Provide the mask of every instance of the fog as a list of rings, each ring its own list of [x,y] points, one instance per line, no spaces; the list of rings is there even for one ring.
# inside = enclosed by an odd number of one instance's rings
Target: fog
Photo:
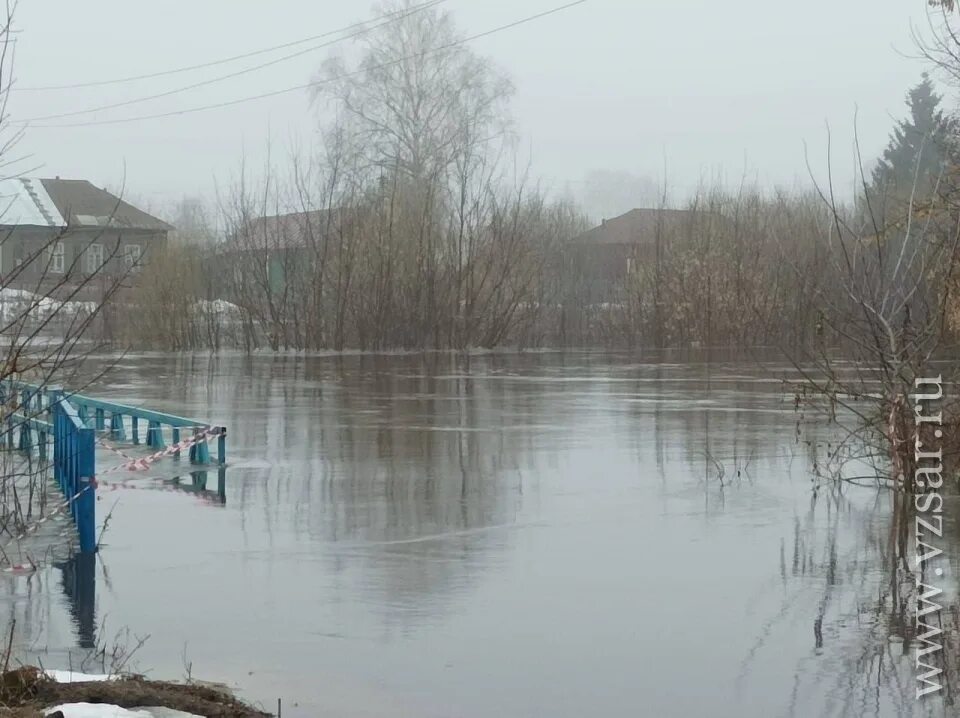
[[[832,134],[836,182],[848,186],[853,175],[852,142],[855,111],[865,156],[875,156],[884,145],[894,117],[902,116],[904,94],[926,67],[916,61],[910,26],[925,24],[925,3],[812,0],[798,9],[759,1],[589,0],[582,4],[473,41],[469,44],[504,70],[517,86],[512,106],[521,164],[548,189],[584,200],[591,215],[605,215],[643,202],[592,187],[587,175],[601,169],[608,184],[644,187],[666,181],[673,195],[684,196],[703,179],[793,186],[806,181],[805,144],[817,176],[824,176],[828,125]],[[197,113],[129,122],[110,122],[226,102],[308,83],[330,52],[349,51],[349,42],[334,44],[233,78],[111,110],[44,120],[36,119],[162,94],[268,62],[335,39],[330,37],[230,63],[133,82],[46,91],[30,90],[39,86],[85,84],[201,64],[315,36],[375,16],[367,2],[279,0],[269,5],[211,0],[201,3],[178,0],[150,4],[103,0],[94,5],[61,0],[22,2],[16,20],[15,89],[8,108],[13,122],[31,120],[17,153],[27,156],[16,169],[26,174],[90,179],[98,185],[125,186],[128,195],[149,208],[162,207],[186,195],[214,196],[216,184],[227,181],[243,157],[253,166],[265,161],[269,139],[272,153],[306,152],[316,139],[317,113],[304,89]],[[475,35],[559,6],[550,0],[446,0],[441,7],[452,12],[463,34]]]
[[[189,709],[190,714],[264,718],[264,711],[228,703],[216,686],[291,718],[337,715],[502,718],[608,716],[954,716],[960,684],[960,492],[960,194],[960,3],[945,0],[819,0],[791,6],[755,0],[404,0],[151,3],[23,0],[0,35],[0,281],[0,563],[0,626],[6,647],[0,702],[18,715],[59,715],[60,699]],[[145,681],[80,681],[62,688],[33,667],[86,670],[91,661],[100,673],[146,675]]]

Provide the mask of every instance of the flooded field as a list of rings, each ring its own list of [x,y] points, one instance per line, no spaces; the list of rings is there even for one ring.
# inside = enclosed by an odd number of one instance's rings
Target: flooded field
[[[0,610],[17,619],[18,643],[50,668],[74,664],[96,646],[148,636],[132,664],[156,678],[194,677],[225,682],[271,710],[282,697],[284,716],[567,717],[598,716],[716,717],[954,715],[940,701],[916,702],[912,655],[890,586],[890,501],[870,489],[812,490],[817,433],[799,434],[791,395],[781,386],[788,366],[590,353],[538,353],[473,356],[208,357],[144,356],[123,358],[109,379],[90,388],[89,393],[223,423],[229,428],[227,471],[193,477],[169,461],[150,475],[172,479],[101,493],[99,517],[112,513],[98,563],[58,563],[31,577],[0,575]],[[947,583],[955,589],[960,536],[956,523],[949,520],[944,541],[954,548]]]

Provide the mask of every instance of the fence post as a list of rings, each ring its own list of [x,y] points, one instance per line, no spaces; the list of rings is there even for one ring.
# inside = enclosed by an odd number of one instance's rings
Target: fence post
[[[165,448],[161,425],[158,421],[148,421],[147,438],[147,446],[157,449],[161,449]]]
[[[123,441],[125,438],[125,430],[123,416],[115,412],[111,412],[110,421],[110,433],[111,439]]]
[[[76,525],[77,521],[78,505],[76,498],[79,492],[79,483],[80,445],[79,436],[68,416],[68,424],[72,424],[67,429],[69,455],[68,455],[69,469],[67,473],[67,489],[65,493],[66,498],[71,501],[71,514]]]
[[[62,489],[62,470],[61,466],[62,456],[62,439],[61,424],[62,410],[58,402],[51,404],[51,409],[53,426],[54,448],[54,479],[56,484]]]
[[[58,388],[52,386],[49,390],[49,406],[50,420],[53,425],[53,465],[55,482],[63,494],[64,491],[64,473],[65,469],[64,454],[65,429],[64,424],[65,415],[60,402],[62,391]]]
[[[95,436],[93,430],[87,427],[77,430],[77,450],[78,462],[77,491],[79,495],[76,501],[77,505],[76,518],[81,553],[92,553],[96,551],[96,530],[95,517],[96,495],[95,462]]]
[[[191,463],[196,464],[208,464],[210,459],[209,453],[209,444],[208,446],[209,437],[203,437],[203,440],[190,446],[189,457]],[[200,434],[210,428],[208,427],[193,427],[194,436]]]
[[[20,429],[18,447],[19,451],[28,453],[32,452],[32,439],[29,418],[25,418],[20,425]]]

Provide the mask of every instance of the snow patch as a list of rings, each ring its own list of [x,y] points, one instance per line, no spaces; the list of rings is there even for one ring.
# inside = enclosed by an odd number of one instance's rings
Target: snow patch
[[[63,713],[65,718],[152,718],[151,714],[143,710],[129,710],[115,705],[107,704],[75,703],[69,703],[46,709],[44,714],[49,715],[59,710]]]
[[[62,712],[65,718],[203,718],[201,716],[167,708],[153,707],[146,707],[133,710],[123,708],[116,705],[109,704],[69,703],[45,709],[45,715],[50,715],[58,710]]]
[[[194,310],[199,313],[208,315],[227,316],[235,316],[240,314],[240,306],[221,299],[211,301],[209,300],[200,300],[194,303]]]
[[[79,702],[59,705],[45,709],[44,714],[49,715],[58,711],[62,712],[64,718],[202,718],[202,716],[164,707],[142,707],[135,710],[128,709],[112,704],[96,704]],[[50,678],[59,683],[95,682],[121,679],[120,675],[97,674],[90,674],[66,670],[45,670],[44,673]]]
[[[95,302],[68,301],[63,302],[25,290],[9,288],[0,288],[0,321],[11,321],[20,317],[28,316],[34,319],[42,320],[58,313],[65,315],[74,315],[82,312],[93,313],[97,307]]]
[[[45,674],[50,678],[59,683],[94,682],[100,681],[115,680],[120,677],[116,675],[98,674],[89,674],[67,670],[45,670]]]

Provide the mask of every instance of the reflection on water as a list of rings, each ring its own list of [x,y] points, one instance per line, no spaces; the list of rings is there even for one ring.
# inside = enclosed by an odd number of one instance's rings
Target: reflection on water
[[[215,491],[208,488],[210,470],[192,471],[185,477],[176,476],[163,482],[165,486],[194,495],[212,504],[219,505],[226,505],[226,467],[217,467],[215,471],[217,477]]]
[[[415,716],[841,716],[953,715],[951,705],[913,700],[913,629],[902,551],[910,542],[908,512],[869,490],[814,490],[811,470],[827,434],[797,433],[792,403],[780,390],[784,366],[579,353],[472,356],[131,357],[95,393],[228,425],[228,470],[185,473],[186,465],[157,465],[162,478],[103,494],[99,515],[113,511],[99,563],[67,562],[31,578],[0,577],[0,604],[18,617],[18,639],[52,666],[124,627],[149,638],[137,665],[159,676],[178,677],[190,662],[195,676],[232,683],[269,707],[282,696],[286,715]],[[950,550],[946,582],[955,604],[957,551]],[[957,548],[960,527],[951,519],[944,541]],[[957,646],[948,646],[954,683]],[[955,608],[943,621],[956,626]]]
[[[69,608],[77,633],[77,646],[81,649],[95,650],[96,644],[96,556],[92,554],[78,554],[70,559],[55,563],[54,567],[60,571],[61,586],[68,603]]]

